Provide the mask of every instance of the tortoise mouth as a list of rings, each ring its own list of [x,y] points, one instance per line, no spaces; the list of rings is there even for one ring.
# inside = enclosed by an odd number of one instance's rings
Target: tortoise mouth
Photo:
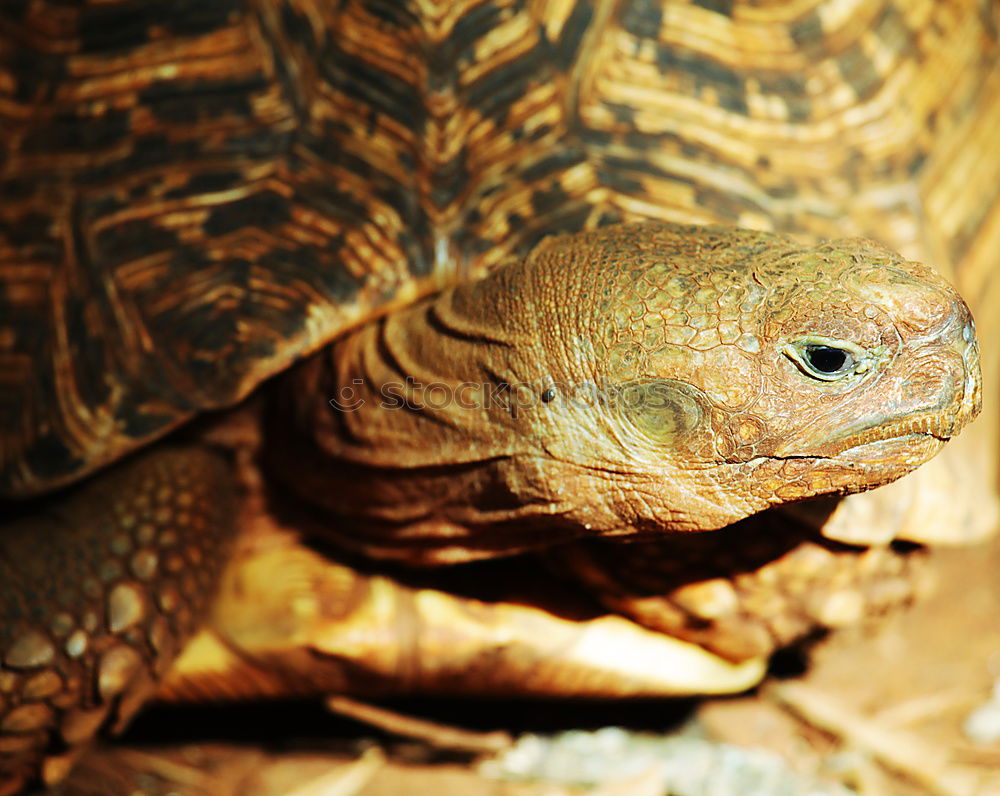
[[[943,443],[955,436],[978,415],[981,408],[981,397],[977,380],[974,375],[965,379],[960,400],[953,402],[944,401],[915,414],[893,420],[891,416],[885,415],[850,426],[829,442],[831,455],[836,455],[849,449],[881,441],[920,435],[933,437]]]
[[[830,441],[826,455],[836,455],[851,449],[864,447],[870,444],[890,440],[902,440],[912,437],[927,436],[935,438],[943,443],[953,437],[966,422],[954,414],[942,413],[920,415],[892,421],[885,419],[877,419],[860,426],[850,427],[841,435]]]
[[[839,461],[857,472],[896,470],[896,475],[885,480],[890,481],[914,469],[935,456],[949,438],[922,431],[914,431],[909,433],[900,433],[894,436],[879,435],[878,437],[855,442],[825,457],[828,462]]]
[[[955,436],[978,415],[981,408],[980,376],[978,366],[965,368],[965,376],[955,390],[950,393],[951,401],[946,392],[937,403],[926,407],[921,411],[893,419],[892,415],[882,415],[850,426],[828,442],[832,456],[852,448],[875,442],[918,435],[933,437],[943,443]]]
[[[866,448],[874,443],[900,442],[907,439],[932,438],[942,444],[958,434],[963,428],[977,416],[981,407],[979,390],[974,382],[962,391],[961,398],[956,400],[942,400],[917,412],[904,415],[894,414],[881,414],[863,419],[848,425],[830,438],[823,440],[800,441],[798,451],[790,447],[776,451],[775,455],[779,457],[813,457],[834,458],[852,450]]]
[[[952,414],[943,414],[934,413],[890,421],[876,418],[849,427],[836,437],[816,444],[801,444],[797,449],[790,445],[774,452],[774,457],[781,459],[785,458],[826,460],[845,458],[861,463],[865,457],[875,452],[873,459],[882,461],[887,457],[882,449],[891,447],[895,456],[904,455],[906,446],[923,447],[920,442],[936,441],[935,450],[951,438],[965,424]]]

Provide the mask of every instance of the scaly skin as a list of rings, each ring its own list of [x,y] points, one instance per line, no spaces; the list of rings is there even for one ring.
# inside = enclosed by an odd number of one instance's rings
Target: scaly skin
[[[423,564],[445,563],[531,550],[574,538],[717,529],[768,507],[816,495],[853,493],[893,481],[924,462],[980,411],[979,364],[971,316],[958,294],[928,268],[902,259],[870,241],[844,240],[807,248],[768,233],[650,223],[618,226],[543,243],[527,258],[351,334],[302,368],[290,383],[278,420],[292,419],[300,433],[275,435],[276,472],[302,499],[321,506],[353,531],[339,540],[367,554]],[[807,373],[801,346],[818,342],[852,350],[859,372],[828,380]]]
[[[101,728],[120,730],[152,693],[186,639],[200,623],[227,552],[233,528],[233,502],[228,465],[217,456],[197,448],[165,448],[139,456],[70,494],[59,503],[4,525],[0,536],[0,794],[12,793],[40,773],[49,782],[64,776],[87,741]]]

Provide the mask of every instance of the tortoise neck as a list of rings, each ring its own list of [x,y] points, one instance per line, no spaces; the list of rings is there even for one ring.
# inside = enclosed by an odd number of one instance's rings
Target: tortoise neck
[[[456,311],[456,290],[450,290],[401,312],[381,319],[334,343],[320,359],[324,375],[320,392],[311,396],[326,419],[317,440],[328,454],[362,465],[410,468],[460,464],[522,453],[526,450],[526,424],[517,404],[546,368],[540,359],[544,354],[524,334],[497,321],[489,309],[477,317]]]
[[[300,365],[281,394],[277,428],[270,448],[273,460],[281,461],[276,474],[301,496],[344,521],[336,526],[350,529],[343,540],[371,554],[402,558],[411,563],[439,563],[508,554],[576,536],[575,524],[551,520],[570,510],[561,500],[557,470],[570,467],[546,457],[546,439],[552,437],[552,419],[546,407],[553,378],[570,379],[557,349],[548,349],[533,320],[538,314],[530,294],[507,292],[504,281],[490,278],[478,283],[466,283],[352,332]],[[545,514],[544,532],[536,531],[531,515]],[[289,417],[296,428],[289,435]]]

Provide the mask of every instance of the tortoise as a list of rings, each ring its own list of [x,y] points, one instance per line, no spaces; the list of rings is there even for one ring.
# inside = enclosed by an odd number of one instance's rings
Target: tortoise
[[[120,3],[15,4],[0,11],[0,89],[4,96],[0,191],[0,359],[3,363],[0,480],[12,520],[3,528],[0,717],[3,793],[36,776],[57,780],[94,732],[128,721],[199,621],[227,550],[226,527],[254,525],[212,615],[265,637],[265,655],[244,660],[210,634],[195,643],[226,655],[225,678],[184,656],[195,685],[272,694],[297,687],[375,689],[376,673],[399,673],[391,648],[329,672],[267,646],[308,586],[322,627],[371,628],[386,592],[441,606],[449,595],[363,577],[274,530],[324,527],[354,552],[427,567],[551,546],[616,607],[663,631],[682,632],[684,624],[631,601],[625,558],[677,559],[693,542],[679,531],[715,529],[777,503],[873,488],[913,470],[978,412],[978,362],[969,309],[941,277],[859,237],[880,238],[911,257],[953,266],[961,286],[987,307],[990,287],[979,275],[997,233],[997,164],[978,141],[997,112],[995,28],[976,4],[758,7],[727,2],[413,5],[372,2]],[[662,677],[619,686],[626,693],[742,689],[761,675],[760,653],[800,632],[771,628],[772,639],[715,643],[739,663],[729,667],[626,622],[602,616],[593,627],[641,641],[653,661],[682,649],[681,683]],[[937,528],[919,516],[909,535],[976,537],[992,525],[989,435],[965,436],[960,456],[935,459],[971,493]],[[521,666],[480,679],[476,647],[448,651],[437,688],[555,688]],[[673,493],[651,493],[650,444],[675,449]],[[857,528],[853,498],[836,510],[826,530],[856,542],[885,529]],[[430,405],[437,385],[479,387],[480,405]],[[662,542],[611,548],[573,540],[600,535],[663,536]],[[778,384],[764,419],[748,410],[752,379]],[[306,498],[313,508],[274,519],[271,490]],[[748,544],[777,533],[761,514],[726,539]],[[218,415],[291,366],[295,367],[232,417]],[[623,458],[647,450],[646,470],[628,486]],[[701,464],[701,483],[684,495],[680,464]],[[834,421],[834,398],[870,422]],[[520,622],[513,604],[500,603],[488,621]],[[690,590],[683,601],[700,620],[711,614]],[[324,650],[349,659],[350,632]],[[462,602],[469,625],[486,607]],[[567,466],[614,449],[600,465]],[[719,605],[717,577],[707,590],[707,605]],[[619,687],[613,670],[593,691]],[[713,483],[708,461],[730,469]],[[843,549],[839,561],[873,557]],[[906,80],[914,72],[953,80]]]

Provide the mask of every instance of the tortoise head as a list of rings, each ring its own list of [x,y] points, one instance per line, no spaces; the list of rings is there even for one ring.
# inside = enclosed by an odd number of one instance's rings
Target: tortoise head
[[[327,358],[326,377],[310,364],[299,381],[297,415],[309,425],[315,477],[295,474],[296,488],[368,528],[360,546],[373,553],[403,542],[407,560],[419,559],[412,547],[425,546],[428,561],[476,557],[544,545],[579,534],[611,535],[718,528],[771,506],[817,495],[857,492],[896,480],[931,457],[980,410],[979,356],[970,312],[958,294],[929,268],[906,261],[871,241],[844,240],[808,247],[771,234],[732,228],[644,224],[616,226],[545,241],[527,257],[348,337]],[[349,383],[359,405],[304,414],[302,395],[334,396]],[[386,403],[386,384],[407,384]],[[332,486],[330,478],[353,481],[349,490]]]
[[[769,234],[720,228],[651,229],[643,225],[609,241],[596,259],[620,263],[596,280],[598,300],[586,323],[594,331],[596,381],[606,387],[602,434],[615,440],[636,470],[667,486],[674,528],[718,527],[770,506],[822,494],[843,494],[873,488],[897,479],[929,459],[981,410],[981,378],[974,322],[962,297],[930,268],[903,259],[870,240],[837,240],[809,248]],[[559,258],[557,243],[549,256]],[[601,247],[599,233],[591,241]]]

